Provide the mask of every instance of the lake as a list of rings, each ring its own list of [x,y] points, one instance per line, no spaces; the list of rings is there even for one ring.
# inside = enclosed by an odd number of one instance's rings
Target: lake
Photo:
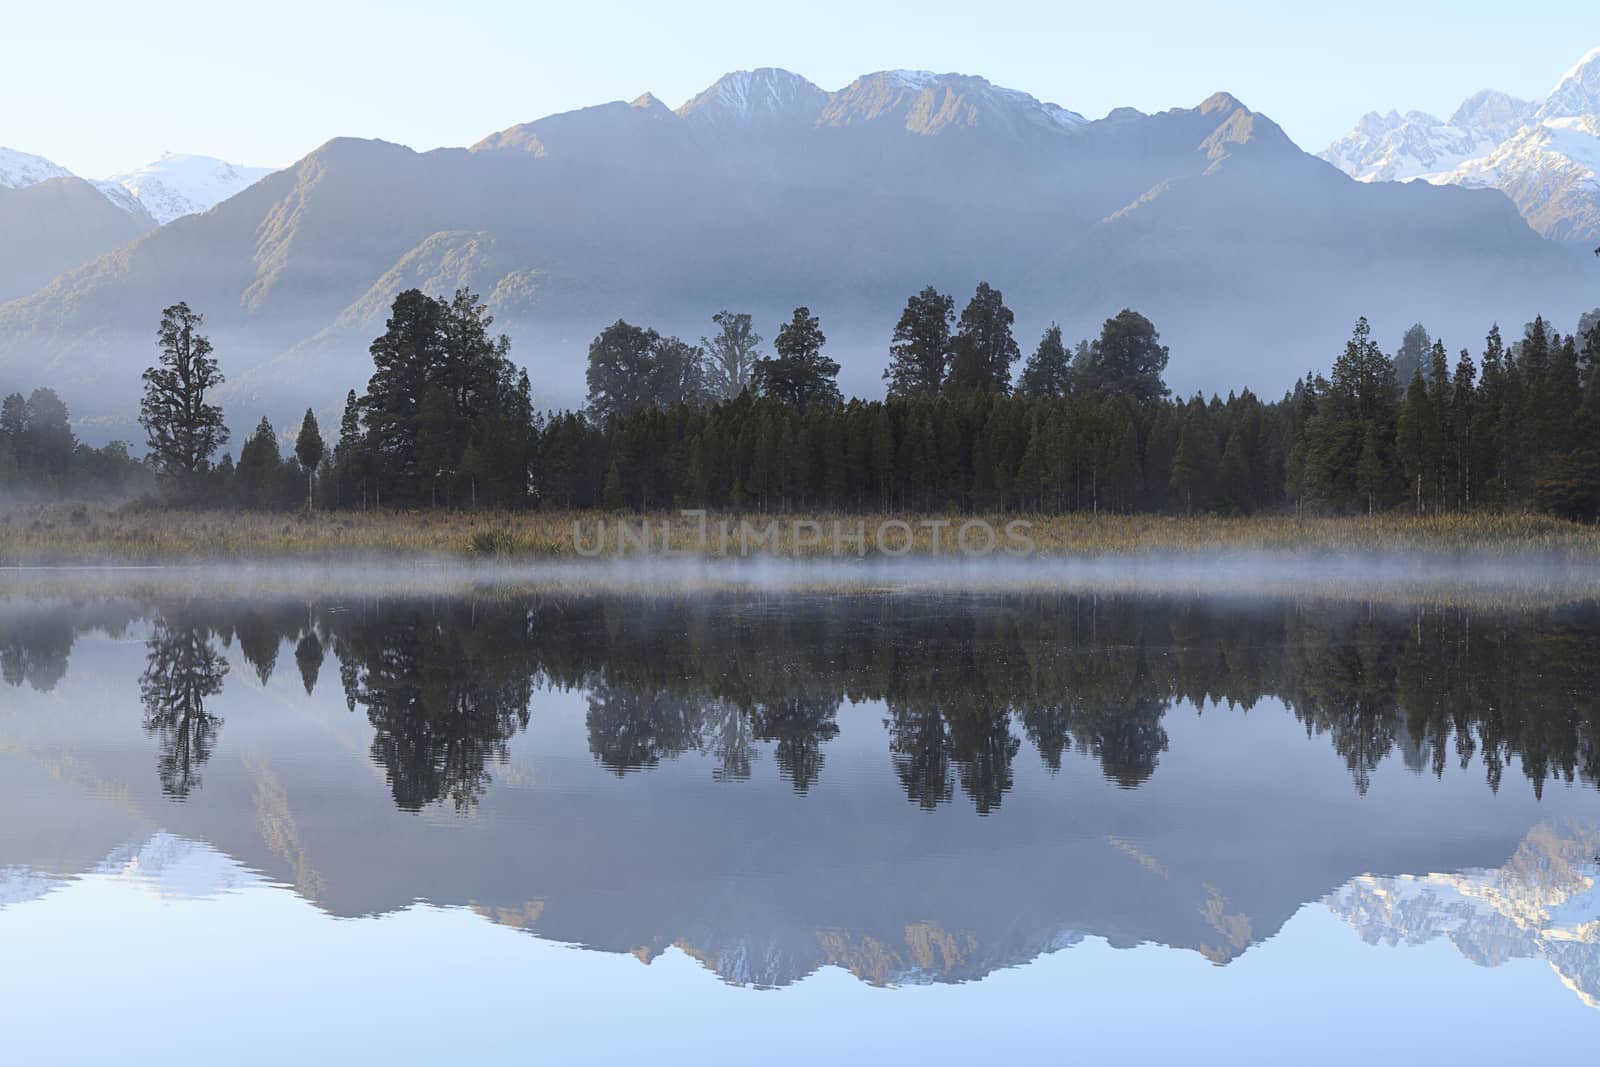
[[[196,590],[0,597],[0,1012],[8,1062],[593,1061],[735,1062],[1076,1060],[1517,1062],[1539,1051],[1570,1056],[1600,1039],[1600,603],[1492,607],[1290,598],[1038,593],[724,591],[678,595],[543,593],[487,585],[463,592],[365,596],[337,590],[240,597]]]

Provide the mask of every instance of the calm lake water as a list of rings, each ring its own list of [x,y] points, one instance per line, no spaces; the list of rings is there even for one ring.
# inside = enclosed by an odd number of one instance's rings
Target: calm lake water
[[[469,597],[251,599],[15,596],[0,601],[0,1036],[5,1062],[558,1062],[1056,1061],[1519,1062],[1532,1051],[1582,1058],[1600,1036],[1600,604],[1507,611],[1312,601],[1095,596],[855,595],[537,596],[487,589]]]

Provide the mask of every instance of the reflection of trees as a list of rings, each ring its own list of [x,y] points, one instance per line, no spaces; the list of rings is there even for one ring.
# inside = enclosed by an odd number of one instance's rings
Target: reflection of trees
[[[746,709],[726,699],[674,694],[663,690],[643,691],[616,686],[603,679],[590,684],[587,721],[591,752],[601,764],[619,776],[693,751],[712,755],[716,765],[715,778],[728,781],[749,779],[758,741],[776,744],[774,754],[781,774],[802,794],[816,781],[823,763],[822,745],[839,731],[836,723],[837,699],[817,702],[790,695]]]
[[[1168,737],[1162,722],[1167,705],[1164,699],[1133,695],[1130,699],[1089,704],[1074,701],[1029,707],[1021,715],[1024,732],[1053,772],[1060,770],[1062,753],[1072,749],[1098,759],[1105,777],[1124,788],[1134,788],[1153,776],[1159,755],[1167,749]]]
[[[890,749],[896,774],[910,799],[927,811],[950,798],[952,789],[949,753],[949,732],[943,714],[936,709],[909,707],[890,700],[886,725],[889,731]]]
[[[750,712],[755,736],[762,741],[775,743],[775,759],[782,775],[789,780],[797,793],[804,794],[818,780],[824,761],[822,746],[839,732],[836,717],[840,700],[836,698],[787,695],[755,706]]]
[[[367,610],[337,616],[337,653],[353,669],[340,671],[349,703],[363,705],[375,732],[371,747],[372,758],[385,768],[397,806],[414,811],[447,796],[459,810],[473,805],[490,779],[487,764],[506,760],[508,739],[527,725],[535,664],[526,611],[518,606],[448,602],[440,604],[401,603],[369,606]]]
[[[19,686],[26,683],[38,692],[50,692],[65,675],[76,635],[70,620],[60,615],[50,614],[0,622],[0,676],[8,685]]]
[[[1436,774],[1480,760],[1491,787],[1500,787],[1506,767],[1519,767],[1537,792],[1548,780],[1600,782],[1600,608],[1593,604],[1520,613],[1275,601],[1251,604],[1088,596],[948,597],[770,597],[727,595],[682,599],[601,597],[359,602],[351,604],[189,602],[157,618],[143,692],[148,727],[163,738],[163,783],[178,796],[191,787],[217,732],[203,701],[220,690],[223,660],[210,643],[237,640],[246,663],[265,681],[288,641],[302,686],[310,693],[332,654],[349,708],[364,707],[374,730],[371,755],[385,768],[398,805],[412,810],[447,797],[458,806],[472,804],[527,717],[534,684],[585,691],[590,751],[599,764],[621,776],[690,753],[707,758],[718,781],[748,780],[765,751],[799,794],[820,782],[843,702],[881,701],[887,751],[906,797],[929,809],[962,794],[981,813],[995,810],[1011,788],[1024,739],[1053,773],[1074,753],[1121,787],[1136,787],[1156,773],[1169,741],[1163,718],[1174,701],[1249,707],[1273,695],[1346,764],[1359,791],[1391,757]],[[125,625],[130,610],[21,606],[0,614],[0,678],[45,689],[61,678],[76,633]]]
[[[308,630],[298,643],[295,652],[295,658],[305,692],[309,696],[313,694],[326,653],[315,630]]]
[[[206,711],[205,700],[220,693],[228,669],[226,661],[213,644],[207,626],[160,617],[147,643],[146,667],[140,679],[140,693],[144,711],[143,728],[157,737],[158,769],[164,793],[181,799],[200,785],[199,770],[211,754],[222,720]]]
[[[661,691],[649,691],[612,686],[601,680],[589,691],[587,720],[590,751],[601,764],[620,776],[627,771],[656,766],[663,758],[672,758],[699,747],[703,720],[702,702],[691,697],[677,696]]]

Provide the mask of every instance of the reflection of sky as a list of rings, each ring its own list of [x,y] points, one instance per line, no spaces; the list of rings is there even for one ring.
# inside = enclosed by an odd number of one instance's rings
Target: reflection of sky
[[[214,707],[226,720],[203,787],[183,806],[158,798],[153,752],[129,684],[143,665],[143,643],[92,636],[79,643],[68,678],[51,694],[8,688],[0,714],[0,865],[116,834],[88,865],[33,859],[55,872],[94,872],[45,894],[38,874],[13,866],[0,919],[0,1047],[11,1062],[189,1060],[465,1059],[473,1056],[771,1061],[857,1058],[990,1061],[1003,1055],[1232,1061],[1290,1053],[1301,1062],[1522,1059],[1530,1046],[1576,1041],[1600,1031],[1600,1020],[1537,958],[1476,967],[1443,936],[1419,945],[1371,946],[1319,904],[1303,907],[1280,928],[1254,908],[1256,943],[1223,967],[1156,944],[1115,951],[1098,937],[970,984],[880,990],[831,967],[776,992],[732,988],[676,948],[646,966],[627,954],[569,949],[490,922],[463,908],[415,907],[379,917],[338,920],[207,848],[185,852],[161,827],[217,844],[282,878],[302,873],[265,863],[259,820],[269,820],[288,854],[303,848],[336,897],[361,865],[337,854],[373,842],[395,862],[381,877],[383,906],[418,895],[426,865],[461,864],[433,882],[494,907],[515,902],[510,890],[573,896],[590,887],[542,855],[515,865],[505,846],[533,846],[555,810],[626,842],[681,831],[661,852],[719,857],[735,891],[786,899],[758,837],[705,839],[758,826],[791,843],[815,836],[821,855],[883,890],[889,880],[862,860],[871,839],[849,829],[850,821],[881,830],[885,858],[926,856],[933,878],[954,878],[978,861],[1003,880],[1046,872],[1045,860],[1078,855],[1072,840],[1106,838],[1111,862],[1151,866],[1144,884],[1187,876],[1181,898],[1215,865],[1263,884],[1224,884],[1228,894],[1294,902],[1332,890],[1355,870],[1419,872],[1504,863],[1530,825],[1560,814],[1595,816],[1600,800],[1589,786],[1549,786],[1541,803],[1514,767],[1497,797],[1485,788],[1481,766],[1417,775],[1392,752],[1361,797],[1342,761],[1271,698],[1251,709],[1174,707],[1163,720],[1171,740],[1152,779],[1130,792],[1105,783],[1092,759],[1071,755],[1052,777],[1026,743],[1016,758],[1016,785],[995,815],[980,821],[960,791],[933,816],[910,805],[893,778],[879,704],[845,708],[812,794],[795,798],[766,751],[749,783],[713,783],[709,759],[693,755],[617,780],[588,755],[582,693],[536,693],[532,718],[472,819],[435,807],[418,816],[396,812],[366,750],[372,733],[363,713],[346,711],[331,657],[312,700],[305,698],[287,645],[266,688],[232,648],[229,685]],[[589,841],[584,856],[613,859],[616,876],[662,871],[647,854]],[[684,921],[680,901],[647,893],[623,899]],[[833,884],[815,869],[787,880],[806,894]],[[977,882],[950,891],[1008,903],[996,884]],[[1074,890],[1120,868],[1073,868]],[[1171,914],[1192,917],[1205,902],[1198,893]],[[933,853],[982,843],[985,853],[939,856]],[[1341,873],[1292,880],[1318,864]]]
[[[477,1057],[533,1061],[833,1062],[839,1059],[984,1063],[1006,1056],[1107,1061],[1249,1062],[1291,1055],[1297,1062],[1521,1062],[1531,1047],[1577,1049],[1600,1033],[1600,1015],[1560,990],[1545,964],[1517,959],[1495,968],[1472,967],[1444,940],[1407,948],[1369,947],[1319,905],[1306,906],[1275,937],[1224,968],[1155,945],[1116,951],[1097,939],[967,985],[876,989],[832,968],[779,991],[730,987],[675,949],[646,966],[630,956],[568,949],[486,921],[468,911],[420,906],[379,918],[334,920],[286,890],[261,884],[214,898],[174,901],[136,879],[99,873],[0,913],[0,1012],[9,1062],[467,1062]]]

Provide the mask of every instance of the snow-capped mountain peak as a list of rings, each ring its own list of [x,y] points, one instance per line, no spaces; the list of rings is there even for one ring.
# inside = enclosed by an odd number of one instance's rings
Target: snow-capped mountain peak
[[[1520,100],[1497,90],[1483,90],[1470,97],[1459,106],[1448,121],[1450,126],[1470,131],[1478,137],[1489,139],[1497,143],[1504,140],[1530,121],[1538,106],[1536,102]]]
[[[1575,65],[1564,74],[1538,112],[1538,118],[1542,120],[1553,118],[1600,114],[1600,46],[1591,50]]]
[[[0,188],[19,189],[57,178],[72,176],[70,171],[43,157],[0,146]]]
[[[821,119],[824,124],[839,126],[890,119],[903,122],[908,131],[928,135],[951,129],[1005,130],[1014,133],[1043,130],[1054,133],[1083,126],[1087,120],[1076,112],[1038,99],[1025,92],[994,85],[985,78],[960,74],[898,69],[866,74],[830,96]]]
[[[827,93],[800,75],[778,68],[760,68],[730,72],[678,109],[680,117],[699,123],[740,124],[772,120],[810,123],[815,120],[827,98]]]
[[[115,206],[134,216],[164,224],[182,216],[205,211],[271,173],[273,169],[237,166],[213,157],[168,153],[152,164],[106,179],[89,179],[90,183]],[[78,177],[70,171],[43,157],[0,146],[0,188],[20,189],[59,178]]]
[[[182,216],[206,211],[271,173],[272,168],[242,167],[208,156],[166,153],[158,161],[126,173],[112,176],[107,182],[121,187],[137,199],[157,222],[163,225]]]
[[[1322,153],[1322,157],[1361,181],[1402,181],[1446,171],[1477,155],[1492,149],[1499,139],[1479,130],[1468,116],[1466,121],[1449,123],[1424,112],[1410,111],[1402,115],[1392,110],[1384,116],[1371,111],[1361,119],[1354,130]]]
[[[1322,157],[1360,181],[1402,181],[1420,179],[1433,183],[1499,189],[1515,202],[1524,217],[1538,232],[1557,240],[1587,243],[1600,234],[1600,49],[1596,47],[1564,74],[1545,101],[1529,103],[1495,91],[1481,91],[1464,102],[1446,122],[1421,112],[1364,115],[1353,131],[1323,152]]]

